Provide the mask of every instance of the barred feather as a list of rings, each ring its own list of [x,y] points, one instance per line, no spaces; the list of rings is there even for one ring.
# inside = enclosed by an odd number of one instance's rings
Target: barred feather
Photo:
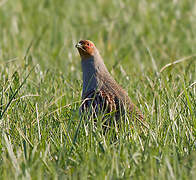
[[[117,83],[108,71],[99,52],[95,46],[91,41],[87,40],[81,40],[76,46],[80,54],[82,61],[81,60],[83,75],[83,92],[82,99],[83,101],[80,110],[81,114],[83,112],[92,114],[95,117],[101,114],[105,115],[110,114],[114,115],[117,121],[121,118],[120,117],[125,115],[125,111],[129,113],[132,119],[136,119],[143,123],[143,116],[141,112],[131,101],[128,95],[121,86],[117,84]]]

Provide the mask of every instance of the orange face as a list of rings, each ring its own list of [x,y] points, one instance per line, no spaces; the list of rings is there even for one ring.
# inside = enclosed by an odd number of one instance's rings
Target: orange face
[[[94,45],[91,41],[87,40],[81,40],[80,42],[79,40],[79,44],[78,42],[75,47],[77,48],[79,52],[81,57],[84,58],[88,58],[94,55],[94,50],[95,46]]]

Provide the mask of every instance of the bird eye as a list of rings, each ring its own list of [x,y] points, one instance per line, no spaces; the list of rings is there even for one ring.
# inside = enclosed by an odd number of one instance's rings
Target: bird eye
[[[87,46],[90,46],[89,42],[88,44],[87,42]]]

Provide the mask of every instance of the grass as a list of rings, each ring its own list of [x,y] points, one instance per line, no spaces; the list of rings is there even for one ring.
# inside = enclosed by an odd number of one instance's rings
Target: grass
[[[0,1],[0,137],[0,179],[153,179],[194,179],[196,175],[196,66],[196,34],[196,4],[194,0],[171,1],[167,0],[153,1],[126,1],[102,0],[90,1],[86,0],[80,1],[63,1],[39,0],[30,1],[20,0],[10,1]],[[112,142],[113,134],[103,136],[101,127],[93,128],[93,123],[80,120],[78,111],[80,104],[82,85],[80,59],[74,45],[81,39],[89,39],[93,41],[100,51],[110,72],[115,78],[128,92],[133,101],[142,111],[151,129],[142,134],[132,122],[127,122],[118,133],[118,141]]]

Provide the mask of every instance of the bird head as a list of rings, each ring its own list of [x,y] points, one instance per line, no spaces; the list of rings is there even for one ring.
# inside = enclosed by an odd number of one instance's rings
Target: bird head
[[[94,56],[96,48],[95,47],[94,43],[89,40],[82,40],[78,42],[75,46],[77,48],[82,59],[87,59],[93,56]]]

